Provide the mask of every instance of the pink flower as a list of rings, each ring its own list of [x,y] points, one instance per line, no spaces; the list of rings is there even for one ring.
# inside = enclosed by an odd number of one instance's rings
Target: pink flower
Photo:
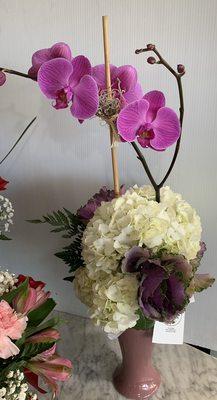
[[[43,49],[39,50],[34,53],[32,57],[32,66],[29,70],[28,72],[29,76],[33,79],[37,79],[37,76],[39,69],[43,63],[55,58],[63,58],[71,61],[72,58],[71,53],[70,47],[66,44],[62,42],[54,44],[51,48]]]
[[[55,395],[58,391],[57,381],[66,381],[70,377],[72,368],[72,364],[70,360],[59,357],[55,352],[56,350],[56,344],[52,348],[38,355],[27,362],[25,373],[27,380],[32,384],[38,389],[38,377],[41,377],[48,385],[52,390]]]
[[[150,147],[155,150],[162,151],[177,141],[180,135],[180,125],[179,120],[175,112],[171,109],[165,106],[165,98],[162,92],[156,91],[151,91],[144,96],[143,98],[128,105],[121,111],[118,117],[117,122],[118,131],[120,135],[125,141],[132,142],[137,138],[138,141],[142,147]]]
[[[2,71],[0,71],[0,86],[3,86],[6,81],[6,74]]]
[[[45,292],[43,289],[45,285],[43,282],[39,282],[37,283],[39,284],[34,284],[32,285],[36,287],[31,287],[31,285],[29,282],[28,286],[27,291],[23,291],[17,295],[13,301],[13,305],[16,311],[23,314],[26,314],[42,305],[50,296],[50,292]]]
[[[128,65],[117,67],[111,64],[110,66],[111,82],[111,88],[116,91],[116,96],[120,98],[122,107],[134,101],[142,98],[143,92],[141,86],[137,81],[137,73],[136,69],[132,66]],[[96,81],[98,86],[99,92],[106,90],[105,68],[105,64],[101,64],[96,66],[92,68],[92,76]]]
[[[15,312],[6,301],[2,300],[0,303],[0,358],[6,359],[19,353],[19,348],[9,339],[15,340],[20,339],[23,333],[26,328],[27,322],[27,316],[17,315]]]
[[[60,337],[60,335],[58,331],[54,329],[46,329],[27,338],[26,342],[31,343],[41,343],[46,342],[46,343],[55,341],[59,339]]]
[[[61,58],[53,59],[44,63],[40,68],[38,74],[38,83],[41,90],[47,98],[55,100],[54,107],[57,109],[67,108],[70,102],[71,103],[70,112],[76,118],[82,120],[87,119],[95,115],[98,108],[98,92],[97,85],[94,79],[90,76],[91,72],[91,65],[88,59],[81,55],[76,57],[71,61]]]

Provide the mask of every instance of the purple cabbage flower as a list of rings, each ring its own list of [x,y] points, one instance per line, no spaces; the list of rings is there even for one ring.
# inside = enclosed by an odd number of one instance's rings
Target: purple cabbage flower
[[[90,199],[88,201],[86,205],[82,207],[77,211],[77,215],[83,220],[87,222],[93,217],[96,210],[101,204],[103,202],[108,202],[114,199],[115,195],[114,190],[110,190],[105,187],[107,186],[103,186],[98,193],[97,193]],[[121,195],[125,193],[126,189],[124,185],[122,185],[120,189],[120,193]]]
[[[55,58],[63,58],[68,60],[71,61],[72,57],[70,47],[65,43],[61,42],[53,45],[52,47],[44,49],[39,50],[34,53],[32,57],[32,65],[28,72],[28,74],[31,78],[36,80],[39,69],[43,63],[44,63]]]
[[[175,112],[171,109],[165,106],[165,98],[163,93],[155,90],[144,95],[142,99],[133,102],[121,110],[117,120],[117,126],[119,134],[126,141],[133,142],[136,138],[142,147],[150,147],[155,150],[160,151],[164,150],[177,141],[180,135],[180,122]]]
[[[141,86],[137,81],[137,72],[135,68],[130,65],[126,65],[119,67],[117,67],[111,64],[110,66],[111,82],[111,88],[115,91],[116,95],[120,100],[122,107],[134,101],[142,98],[143,92]],[[92,68],[92,76],[96,81],[100,92],[106,89],[105,69],[105,65],[101,64],[96,66]]]
[[[122,272],[138,273],[140,280],[139,295],[139,304],[144,314],[147,318],[164,322],[171,322],[175,319],[177,315],[184,311],[193,293],[204,289],[208,287],[213,283],[213,279],[207,274],[198,274],[194,275],[192,266],[182,255],[164,255],[160,258],[153,258],[148,250],[140,247],[135,246],[127,253],[122,263]]]
[[[41,90],[46,97],[55,100],[54,107],[57,109],[67,108],[70,102],[71,104],[70,111],[74,117],[80,120],[84,120],[94,116],[98,108],[99,99],[98,98],[98,89],[95,80],[90,76],[91,72],[91,65],[89,60],[84,56],[80,55],[72,59],[72,61],[62,58],[56,58],[42,64],[38,72],[38,83]]]

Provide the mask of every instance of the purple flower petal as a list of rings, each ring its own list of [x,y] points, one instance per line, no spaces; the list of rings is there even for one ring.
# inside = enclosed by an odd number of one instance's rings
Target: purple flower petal
[[[145,123],[146,115],[149,105],[149,104],[146,100],[142,99],[141,99],[130,104],[123,109],[120,113],[118,117],[117,122],[118,131],[121,137],[127,141],[130,142],[134,141],[138,130],[143,123]]]
[[[161,320],[161,315],[153,306],[146,302],[142,302],[142,296],[139,300],[139,304],[145,316],[148,318],[159,320]]]
[[[106,89],[105,70],[105,66],[103,63],[92,68],[92,76],[96,82],[99,88],[99,89],[103,90]],[[113,80],[117,73],[117,67],[111,64],[110,65],[111,82]]]
[[[186,296],[185,291],[184,285],[174,274],[170,276],[167,282],[168,284],[168,289],[170,293],[170,300],[173,304],[174,302],[176,306],[183,306],[184,301]]]
[[[180,125],[179,120],[176,114],[172,109],[165,107],[158,110],[155,120],[151,124],[155,135],[154,139],[150,140],[151,147],[157,150],[163,150],[170,146],[177,141],[180,135]]]
[[[137,82],[137,72],[135,68],[133,66],[129,65],[125,65],[125,66],[118,67],[116,73],[116,80],[117,78],[120,82],[120,85],[121,89],[125,91],[125,92],[130,90],[130,89],[134,88]]]
[[[95,115],[98,108],[99,101],[98,92],[98,88],[96,82],[90,75],[86,75],[81,78],[80,82],[73,90],[74,94],[73,101],[71,108],[71,112],[73,116],[79,119],[86,119],[91,117]]]
[[[151,266],[151,264],[148,272],[147,270],[143,277],[141,282],[142,294],[142,299],[146,301],[149,297],[151,297],[157,288],[163,281],[166,277],[165,271],[161,268],[157,266]]]
[[[155,90],[153,91],[151,91],[145,94],[143,98],[149,102],[149,108],[147,114],[147,122],[151,122],[155,119],[157,112],[160,108],[165,107],[165,97],[163,93],[159,91]]]
[[[140,100],[143,96],[143,91],[141,86],[138,82],[135,86],[136,87],[131,88],[130,90],[123,94],[123,96],[126,102],[126,104],[129,104],[137,100]]]
[[[61,58],[57,58],[52,60],[48,61],[41,66],[38,73],[38,83],[40,88],[46,97],[53,99],[57,98],[56,97],[57,91],[68,87],[70,75],[72,74],[73,68],[71,64],[68,60]]]
[[[69,46],[65,43],[64,42],[60,42],[55,44],[50,48],[50,57],[51,59],[56,58],[64,58],[70,61],[71,61],[72,57],[71,50]]]
[[[32,56],[32,65],[36,67],[38,66],[39,67],[45,62],[50,60],[50,49],[43,49],[36,51]]]
[[[121,265],[122,272],[135,272],[138,270],[139,264],[140,266],[143,262],[147,261],[150,256],[149,252],[148,250],[141,247],[135,246],[134,246],[126,253],[125,257],[122,262],[122,267]]]
[[[91,65],[89,59],[84,56],[81,55],[76,57],[72,60],[73,72],[70,78],[70,85],[72,88],[78,84],[83,76],[86,75],[90,75],[91,73]]]
[[[2,71],[0,71],[0,86],[2,86],[6,81],[6,76],[4,72]]]

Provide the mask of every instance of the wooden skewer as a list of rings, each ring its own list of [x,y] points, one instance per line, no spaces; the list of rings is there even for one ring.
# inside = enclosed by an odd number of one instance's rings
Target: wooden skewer
[[[110,57],[109,36],[109,20],[108,16],[103,16],[102,18],[103,32],[104,54],[105,67],[106,85],[108,96],[112,97],[111,83],[110,66]],[[115,142],[115,138],[114,133],[110,125],[110,131],[111,153],[112,161],[113,175],[114,187],[115,197],[119,197],[120,193],[119,175],[118,168],[117,154],[116,149],[114,144]]]

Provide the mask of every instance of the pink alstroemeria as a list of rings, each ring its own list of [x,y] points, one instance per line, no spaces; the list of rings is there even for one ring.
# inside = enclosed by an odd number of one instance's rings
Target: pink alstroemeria
[[[70,377],[72,368],[72,364],[70,360],[59,357],[55,352],[56,348],[56,344],[50,349],[40,354],[28,361],[24,372],[28,381],[33,384],[34,381],[38,387],[38,377],[41,377],[48,385],[52,389],[54,396],[58,391],[58,384],[57,386],[58,381],[66,381]]]
[[[142,147],[150,147],[158,151],[164,150],[177,141],[180,135],[180,122],[175,112],[171,109],[165,106],[165,98],[162,92],[158,91],[150,91],[143,98],[130,104],[123,109],[120,113],[117,120],[117,126],[119,134],[126,141],[133,142],[136,138]]]
[[[52,47],[44,49],[39,50],[34,53],[32,57],[32,67],[29,69],[28,74],[32,79],[37,79],[37,76],[39,69],[43,63],[53,59],[56,58],[63,58],[68,60],[71,61],[72,57],[70,47],[65,43],[61,42],[53,45]]]
[[[111,64],[110,67],[111,81],[111,85],[112,89],[116,91],[116,96],[120,98],[122,107],[134,101],[142,98],[143,92],[141,86],[137,81],[137,72],[135,68],[130,65],[126,65],[119,67],[117,67]],[[105,64],[101,64],[92,68],[92,76],[96,81],[100,92],[106,89],[105,68]]]
[[[46,292],[43,290],[44,286],[44,282],[40,284],[35,288],[31,287],[30,283],[29,285],[28,283],[28,287],[27,291],[19,293],[14,299],[13,301],[13,305],[16,311],[23,314],[27,314],[40,306],[50,297],[50,291]]]
[[[95,80],[90,76],[91,72],[91,65],[88,59],[82,55],[74,58],[71,62],[62,58],[56,58],[41,65],[38,74],[38,83],[40,88],[46,97],[55,100],[54,107],[57,109],[67,108],[70,102],[72,102],[70,109],[73,116],[78,119],[82,120],[87,119],[95,115],[98,108],[98,89]]]
[[[45,343],[57,341],[60,337],[60,333],[55,329],[49,328],[51,329],[46,329],[29,337],[26,339],[26,343]]]

